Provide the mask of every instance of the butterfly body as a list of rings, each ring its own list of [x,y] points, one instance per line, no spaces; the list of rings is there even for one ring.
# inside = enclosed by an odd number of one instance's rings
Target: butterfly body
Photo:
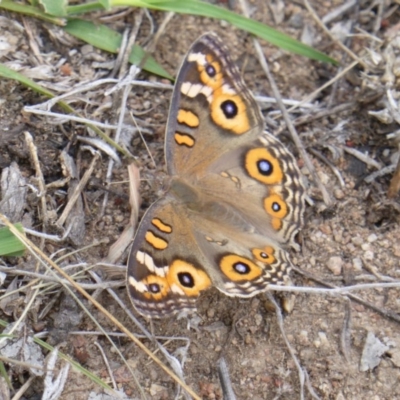
[[[165,140],[165,152],[169,182],[166,194],[152,205],[143,217],[133,242],[128,264],[128,288],[131,300],[140,313],[153,317],[162,317],[184,310],[194,309],[196,300],[202,291],[213,286],[230,296],[250,297],[266,290],[269,284],[286,284],[291,264],[286,250],[301,227],[304,204],[304,190],[295,160],[279,140],[263,132],[264,121],[258,106],[219,39],[214,34],[206,34],[194,43],[181,66],[172,98]]]

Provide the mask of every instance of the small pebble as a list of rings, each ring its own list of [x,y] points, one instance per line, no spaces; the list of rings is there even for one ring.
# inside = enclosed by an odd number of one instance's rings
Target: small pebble
[[[344,198],[345,197],[345,193],[341,189],[337,189],[335,190],[334,191],[334,195],[336,199],[340,200]]]
[[[341,257],[337,256],[333,256],[328,260],[327,265],[328,269],[335,275],[340,275],[342,271],[343,261]]]
[[[329,342],[325,332],[318,332],[318,334],[320,341],[320,345],[324,347],[329,347]]]
[[[370,234],[367,239],[368,242],[371,243],[377,240],[378,239],[377,235],[373,233],[374,234]]]
[[[363,238],[362,238],[358,236],[351,238],[352,243],[355,245],[361,246],[364,242]]]
[[[370,250],[366,250],[364,254],[364,258],[369,261],[372,261],[374,258],[374,252]]]
[[[362,260],[360,258],[356,257],[357,258],[353,258],[352,263],[353,269],[357,271],[362,271]]]

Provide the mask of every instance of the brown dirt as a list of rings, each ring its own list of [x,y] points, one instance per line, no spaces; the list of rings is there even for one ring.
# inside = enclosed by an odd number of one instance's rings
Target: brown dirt
[[[366,153],[386,166],[395,152],[395,146],[384,135],[399,128],[395,123],[385,125],[372,118],[367,111],[382,109],[382,94],[374,99],[363,84],[363,75],[356,71],[353,76],[338,81],[334,91],[329,87],[316,98],[322,109],[347,102],[352,104],[348,109],[298,126],[298,132],[305,146],[322,154],[334,164],[344,179],[344,188],[325,163],[309,153],[318,174],[333,200],[333,204],[327,207],[291,141],[284,134],[282,139],[295,154],[308,184],[308,193],[313,204],[307,207],[305,226],[301,233],[302,251],[293,255],[294,263],[303,270],[331,285],[342,286],[399,279],[400,240],[398,195],[393,201],[386,198],[391,175],[383,176],[368,184],[362,179],[374,169],[341,151],[346,145]],[[278,326],[275,314],[263,295],[247,300],[227,297],[213,289],[202,296],[198,303],[198,318],[188,330],[187,320],[175,318],[153,322],[152,328],[155,335],[167,337],[186,337],[190,342],[183,371],[186,382],[204,399],[223,399],[216,363],[221,356],[225,357],[237,399],[300,399],[299,375]],[[323,399],[400,399],[400,337],[397,323],[365,306],[340,296],[334,297],[322,294],[296,294],[293,310],[284,318],[284,330],[315,392]],[[25,177],[33,184],[35,174],[21,131],[29,130],[34,137],[46,184],[62,178],[59,157],[61,151],[69,145],[69,154],[75,158],[81,178],[92,158],[88,152],[80,152],[75,135],[87,135],[84,127],[77,123],[55,125],[41,117],[23,112],[23,107],[41,101],[40,97],[20,85],[4,80],[0,82],[1,109],[0,168],[16,161]],[[76,315],[80,311],[66,305],[66,295],[61,294],[43,321],[38,315],[54,294],[44,292],[39,298],[36,311],[29,314],[28,327],[49,331],[53,346],[65,340],[62,350],[109,384],[109,376],[95,341],[101,344],[108,358],[118,386],[131,398],[142,398],[126,366],[103,336],[65,335],[60,331],[89,331],[98,329],[86,316],[66,321],[66,326],[59,320],[61,313]],[[85,192],[83,205],[86,231],[81,244],[46,242],[43,250],[49,255],[64,247],[73,250],[98,240],[106,243],[69,258],[68,263],[99,262],[127,225],[130,216],[126,164],[114,169],[110,195],[104,216],[100,216],[108,158],[104,155]],[[249,86],[256,94],[271,95],[269,85],[254,53],[250,36],[226,24],[201,17],[175,15],[158,42],[153,56],[173,75],[191,43],[204,32],[216,31],[230,48]],[[127,102],[129,110],[137,114],[149,130],[144,137],[157,164],[155,170],[139,135],[130,139],[126,147],[142,164],[141,213],[157,198],[155,183],[164,172],[163,141],[171,91],[134,87]],[[53,68],[44,82],[50,86],[60,83],[74,84],[107,75],[109,71],[93,64],[115,58],[97,50],[88,53],[83,43],[73,41],[67,49],[48,33],[55,30],[33,20],[28,22],[35,33],[45,63]],[[288,53],[261,42],[283,97],[300,100],[336,75],[337,68]],[[171,378],[126,339],[115,338],[116,344],[134,371],[148,399],[173,399],[177,389]],[[300,2],[287,2],[284,18],[277,28],[298,39],[306,25],[312,28],[315,47],[347,65],[351,62],[317,27]],[[359,290],[356,294],[377,307],[399,314],[399,288]],[[371,371],[362,372],[358,369],[368,331],[390,348],[381,358],[380,364]],[[78,372],[71,370],[62,399],[87,399],[91,391],[100,392],[100,388]],[[97,114],[95,109],[116,98],[103,98],[103,89],[89,95],[91,102],[81,106],[88,117],[104,122],[117,120],[116,104]],[[49,222],[46,232],[59,234],[53,224],[66,202],[67,186],[48,191],[48,203],[56,217]],[[15,53],[7,56],[2,62],[13,61],[18,56],[29,71],[35,64],[26,34],[22,31],[19,35]],[[373,8],[369,13],[353,11],[341,17],[343,21],[352,21],[370,34],[378,11]],[[28,226],[41,231],[40,201],[30,193],[23,222]],[[98,299],[134,332],[139,330],[107,293],[103,291]],[[257,0],[251,3],[254,19],[275,26],[267,1]],[[399,9],[384,20],[377,34],[382,40],[399,17]],[[364,54],[362,49],[372,45],[367,37],[357,36],[347,44],[358,54]],[[312,1],[318,15],[325,15],[342,2]],[[171,354],[177,354],[186,343],[180,340],[160,340]],[[310,278],[292,273],[296,286],[322,287]],[[43,387],[39,378],[25,394],[26,398],[38,397]],[[34,260],[28,255],[25,260],[9,261],[19,268],[34,269]],[[10,367],[10,375],[17,389],[27,376]],[[97,320],[110,332],[114,330],[105,317],[92,310]],[[148,21],[144,18],[138,41],[146,40],[149,30]],[[54,66],[61,57],[66,57],[71,69],[62,71]],[[2,314],[2,319],[12,322],[24,306],[17,302],[14,316]],[[127,307],[132,307],[122,286],[118,291]],[[164,14],[151,12],[156,24],[161,24]],[[132,13],[125,16],[124,25],[133,24]],[[20,286],[31,280],[19,275]],[[266,115],[276,107],[272,106],[262,107]],[[1,132],[14,129],[15,133],[10,137]],[[4,284],[6,288],[13,279],[11,275]],[[140,79],[149,80],[149,75],[142,73]],[[150,349],[155,350],[155,345],[145,340]],[[336,159],[333,150],[340,150]],[[148,321],[140,319],[150,329]],[[312,397],[306,388],[306,398]]]

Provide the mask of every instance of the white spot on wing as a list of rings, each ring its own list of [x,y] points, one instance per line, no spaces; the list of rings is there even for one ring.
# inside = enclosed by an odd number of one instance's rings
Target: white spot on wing
[[[146,253],[141,251],[138,251],[136,255],[136,259],[140,264],[144,264],[150,272],[151,272],[155,273],[156,269],[156,267],[154,263],[153,258]]]
[[[142,282],[140,282],[136,280],[131,276],[129,278],[129,284],[137,291],[141,293],[147,292],[147,286]]]
[[[222,87],[222,92],[225,94],[236,95],[237,93],[232,87],[227,84],[223,84]]]
[[[177,294],[183,296],[185,295],[185,292],[177,285],[176,284],[172,284],[170,287],[171,292],[175,294]]]
[[[204,54],[200,53],[190,53],[188,56],[188,61],[191,62],[197,62],[198,64],[203,66],[207,64],[206,56]]]

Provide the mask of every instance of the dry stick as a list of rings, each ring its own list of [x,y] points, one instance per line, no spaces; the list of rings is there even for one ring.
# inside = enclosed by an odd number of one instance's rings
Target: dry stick
[[[119,71],[122,64],[123,63],[124,55],[127,51],[128,36],[129,30],[131,28],[126,28],[123,33],[122,36],[121,44],[119,47],[117,58],[115,61],[113,69],[109,75],[109,77],[114,77],[116,76],[118,71]]]
[[[358,0],[349,0],[344,3],[344,4],[339,6],[324,16],[321,21],[325,25],[331,22],[349,11],[357,4]]]
[[[326,164],[332,171],[337,178],[339,182],[341,187],[343,188],[345,187],[345,183],[337,167],[324,156],[319,152],[312,148],[308,148],[307,150]]]
[[[304,387],[305,377],[304,372],[298,359],[296,356],[295,351],[291,345],[287,337],[285,332],[281,310],[270,291],[265,292],[268,299],[274,306],[278,324],[280,330],[288,350],[298,370],[299,375],[300,387],[301,390],[300,395],[300,400],[304,400]]]
[[[367,70],[367,66],[362,59],[361,59],[332,34],[326,27],[324,23],[323,23],[309,3],[308,0],[303,0],[305,6],[315,21],[320,27],[335,44],[336,44],[345,52],[355,61],[360,64]]]
[[[389,199],[393,199],[397,194],[400,189],[400,157],[399,157],[396,168],[391,180],[387,195]],[[400,154],[400,144],[399,147],[398,151]]]
[[[340,104],[332,108],[319,111],[314,114],[308,114],[301,116],[297,118],[293,121],[293,126],[297,127],[304,124],[307,124],[316,120],[329,116],[339,113],[343,111],[347,111],[353,109],[355,106],[355,102],[349,102],[347,103]],[[282,132],[282,131],[286,129],[286,126],[281,126],[275,133],[278,137]],[[293,109],[289,109],[290,112]]]
[[[49,265],[71,284],[78,292],[88,300],[102,313],[119,329],[123,332],[139,347],[171,377],[176,382],[193,397],[197,400],[201,400],[201,398],[176,375],[171,371],[141,342],[119,321],[107,310],[88,293],[73,281],[74,280],[46,255],[38,247],[15,228],[4,215],[0,213],[0,220],[4,225],[8,226],[11,232],[30,250],[33,255],[39,256]]]
[[[378,162],[360,151],[350,147],[345,146],[343,149],[345,152],[357,158],[364,163],[379,170],[382,168],[382,164]]]
[[[351,333],[350,335],[351,328],[350,326],[351,324],[351,300],[347,298],[347,300],[345,304],[345,312],[342,330],[341,332],[340,343],[343,355],[349,364],[351,360],[350,353]]]
[[[355,61],[345,68],[333,78],[320,87],[309,95],[304,98],[300,103],[295,106],[291,107],[286,111],[291,112],[302,105],[303,103],[307,103],[311,101],[314,98],[321,92],[331,85],[336,81],[346,74],[357,65],[358,65],[358,61]]]
[[[95,165],[97,161],[100,156],[100,153],[96,151],[94,156],[89,167],[85,173],[77,186],[72,194],[70,199],[59,219],[56,221],[56,225],[60,226],[60,227],[64,224],[66,219],[70,213],[74,205],[87,183],[93,172]]]
[[[222,356],[218,361],[218,373],[223,393],[223,399],[226,400],[236,400],[236,397],[232,387],[228,369],[225,359]]]
[[[320,180],[310,159],[295,129],[289,116],[288,112],[284,106],[279,91],[272,75],[270,72],[268,64],[265,58],[260,45],[256,39],[253,39],[253,42],[256,49],[258,55],[259,61],[266,74],[272,89],[278,105],[281,111],[290,133],[293,140],[308,169],[312,176],[314,181],[317,185],[322,194],[325,204],[329,206],[329,205],[333,204],[329,194],[324,186]]]
[[[38,181],[38,184],[40,192],[39,194],[41,201],[41,209],[43,221],[43,226],[45,231],[48,221],[46,200],[46,187],[43,174],[41,168],[37,152],[37,149],[33,141],[32,135],[28,131],[24,131],[25,138],[36,173],[36,177]]]
[[[30,387],[33,383],[34,379],[36,379],[36,376],[31,376],[23,385],[13,397],[12,400],[18,400],[22,398],[25,393]]]
[[[96,341],[94,343],[98,348],[100,352],[107,369],[108,373],[113,385],[114,390],[118,391],[118,385],[117,385],[114,377],[113,372],[111,368],[106,355],[103,349],[100,344]]]
[[[137,38],[137,36],[143,20],[144,11],[143,7],[135,13],[134,18],[134,26],[130,33],[128,41],[126,50],[122,53],[123,55],[121,64],[118,76],[121,78],[126,75],[128,68],[129,58],[131,54],[132,50]]]
[[[400,323],[400,316],[393,312],[385,309],[380,308],[364,300],[358,296],[348,292],[344,295],[350,298],[350,299],[371,309],[381,315],[396,322]],[[310,273],[302,270],[300,268],[293,266],[292,269],[301,275],[316,282],[321,285],[328,288],[334,289],[338,289],[338,287],[325,282],[316,277]]]
[[[31,27],[31,22],[25,18],[23,16],[23,22],[25,30],[26,33],[29,39],[29,44],[33,54],[37,59],[41,66],[42,65],[46,64],[44,61],[37,42],[36,40],[37,38],[37,33],[33,33]]]

